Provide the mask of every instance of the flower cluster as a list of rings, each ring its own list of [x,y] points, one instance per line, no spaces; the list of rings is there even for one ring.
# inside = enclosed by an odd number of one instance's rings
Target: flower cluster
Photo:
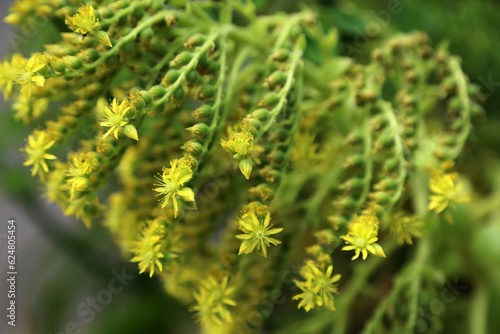
[[[175,245],[179,238],[171,239],[167,239],[168,233],[166,222],[164,219],[159,218],[152,221],[149,221],[142,232],[140,240],[136,242],[135,246],[131,251],[136,255],[130,260],[133,262],[139,262],[140,273],[148,271],[151,278],[157,268],[161,272],[163,269],[163,264],[176,258],[178,253],[182,250]]]
[[[72,16],[67,18],[65,22],[72,30],[85,36],[90,32],[94,31],[99,25],[99,21],[96,17],[94,9],[91,5],[87,5],[79,8],[77,13]]]
[[[470,201],[470,197],[466,194],[463,193],[463,182],[460,181],[458,173],[454,172],[447,172],[445,168],[434,171],[429,181],[429,187],[433,194],[430,197],[430,202],[428,206],[428,209],[439,213],[443,211],[447,208],[454,205],[456,203],[464,203]]]
[[[345,240],[347,245],[342,248],[344,251],[354,250],[355,254],[352,258],[353,261],[358,258],[361,253],[364,261],[366,259],[369,252],[376,256],[384,257],[386,256],[381,246],[377,243],[378,237],[379,221],[373,209],[369,208],[361,215],[355,215],[348,226],[348,233],[341,238]]]
[[[296,285],[301,289],[301,293],[292,298],[299,301],[298,308],[302,307],[307,311],[315,308],[319,309],[324,308],[330,310],[335,310],[333,293],[338,294],[338,282],[341,276],[339,273],[332,276],[333,270],[333,266],[329,266],[325,269],[319,268],[315,262],[311,261],[307,261],[305,265],[301,268],[300,272],[305,281],[295,281]]]
[[[230,314],[229,306],[235,306],[236,304],[231,298],[230,296],[234,290],[234,287],[228,287],[228,276],[219,281],[215,277],[211,276],[206,279],[202,280],[198,292],[194,294],[196,304],[190,309],[195,312],[197,318],[205,328],[218,327],[226,323],[232,322],[231,312]]]

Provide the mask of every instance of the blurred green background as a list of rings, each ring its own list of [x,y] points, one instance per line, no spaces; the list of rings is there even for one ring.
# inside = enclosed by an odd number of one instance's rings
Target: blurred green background
[[[260,13],[270,13],[282,10],[294,11],[306,6],[319,9],[320,20],[324,27],[337,27],[345,47],[343,52],[364,62],[370,48],[364,45],[399,31],[421,30],[427,32],[435,45],[442,41],[449,42],[451,52],[462,57],[464,69],[471,81],[479,85],[487,98],[485,104],[486,118],[476,124],[468,146],[458,162],[457,169],[468,179],[474,195],[474,201],[465,212],[457,212],[454,225],[445,226],[443,257],[439,260],[447,277],[454,277],[467,287],[466,291],[446,307],[443,319],[445,333],[473,333],[467,326],[467,317],[479,317],[478,322],[485,321],[486,333],[500,333],[500,319],[494,315],[500,314],[500,167],[500,36],[500,1],[401,0],[317,1],[276,1],[254,0]],[[50,205],[41,197],[39,186],[29,174],[29,168],[22,166],[23,159],[20,150],[29,131],[25,126],[13,120],[8,105],[3,104],[0,119],[0,219],[0,246],[3,254],[6,247],[6,222],[8,218],[16,218],[18,226],[18,326],[14,328],[1,324],[0,333],[69,333],[68,324],[72,323],[84,333],[197,333],[187,309],[176,301],[164,294],[159,282],[144,275],[138,276],[136,266],[124,262],[106,230],[97,224],[90,230],[85,229],[82,223],[65,217],[56,206]],[[55,31],[49,24],[41,25],[36,34],[28,36],[2,24],[2,51],[4,55],[17,49],[25,55],[34,50],[41,50],[44,43],[53,40]],[[115,276],[114,271],[123,272],[134,277],[122,291],[112,295],[112,301],[95,309],[95,319],[90,321],[78,311],[81,303],[87,303],[89,298],[103,297],[102,291]],[[278,308],[269,321],[266,332],[275,333],[274,329],[290,322],[285,308]],[[1,14],[6,17],[9,1],[1,1]],[[467,314],[471,304],[478,314]],[[5,260],[2,256],[0,267],[5,268]],[[7,305],[2,291],[2,307]],[[5,282],[0,287],[5,292]]]

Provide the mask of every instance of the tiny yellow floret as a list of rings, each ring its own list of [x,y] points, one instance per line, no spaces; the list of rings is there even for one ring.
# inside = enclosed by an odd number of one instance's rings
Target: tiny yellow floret
[[[345,241],[347,245],[342,248],[342,250],[354,250],[355,254],[352,259],[353,260],[357,259],[361,253],[364,261],[367,257],[368,251],[376,256],[385,257],[385,253],[380,245],[375,242],[378,240],[378,233],[379,221],[373,210],[365,210],[361,216],[355,215],[348,226],[348,234],[342,237]]]
[[[442,212],[448,207],[457,203],[463,203],[471,201],[468,195],[462,193],[463,186],[463,182],[459,180],[459,176],[458,173],[445,173],[441,171],[435,171],[432,176],[429,182],[429,188],[434,193],[430,197],[430,202],[428,206],[428,210],[433,210],[438,213]]]
[[[47,150],[54,145],[55,141],[47,138],[47,133],[43,131],[38,131],[28,137],[28,144],[24,150],[27,154],[28,158],[24,163],[24,166],[33,165],[32,172],[31,170],[33,176],[39,172],[40,168],[47,173],[49,170],[48,166],[45,160],[52,160],[56,159],[56,156],[47,153]]]
[[[263,222],[259,221],[256,215],[253,211],[251,211],[243,215],[239,220],[239,229],[245,233],[235,236],[239,239],[242,239],[243,241],[239,250],[239,254],[248,254],[253,252],[255,248],[262,251],[264,257],[267,257],[267,249],[271,243],[275,245],[281,244],[282,242],[269,236],[281,232],[284,228],[277,228],[271,229],[272,225],[269,225],[270,221],[270,215],[268,212]]]
[[[305,281],[300,281],[294,280],[296,286],[303,291],[299,294],[294,296],[293,299],[296,300],[300,299],[298,306],[298,308],[303,307],[307,312],[314,308],[333,310],[335,310],[333,293],[338,294],[338,282],[341,277],[340,273],[332,276],[333,270],[333,266],[329,266],[325,269],[319,268],[316,262],[310,260],[301,268],[300,272]]]
[[[196,304],[190,310],[196,312],[196,318],[201,323],[204,328],[217,327],[222,326],[226,323],[232,323],[232,317],[228,306],[236,306],[235,301],[230,298],[231,293],[236,289],[233,287],[228,287],[228,276],[224,277],[221,281],[216,280],[212,275],[206,279],[203,279],[200,285],[198,292],[194,294]]]
[[[171,201],[173,201],[175,217],[177,217],[179,210],[177,196],[180,196],[184,201],[191,202],[195,202],[193,189],[186,187],[181,187],[192,178],[193,172],[189,162],[184,159],[177,159],[172,161],[171,162],[171,168],[164,168],[162,175],[157,178],[160,182],[154,190],[159,193],[158,195],[163,197],[159,200],[162,202],[162,208],[166,206]]]
[[[90,32],[95,30],[99,25],[99,21],[96,17],[94,9],[91,5],[87,5],[79,8],[78,12],[71,17],[67,17],[65,21],[69,28],[78,33],[82,34],[84,36]]]
[[[115,138],[118,139],[118,135],[121,128],[125,126],[128,122],[128,118],[126,116],[127,112],[132,108],[127,100],[123,100],[119,105],[115,97],[112,102],[111,106],[105,105],[105,119],[99,122],[99,126],[110,127],[110,129],[102,136],[105,138],[112,133]]]

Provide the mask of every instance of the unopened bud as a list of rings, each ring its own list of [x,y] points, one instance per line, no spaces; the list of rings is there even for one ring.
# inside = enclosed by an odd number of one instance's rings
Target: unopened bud
[[[109,37],[106,32],[102,31],[100,31],[96,33],[96,38],[99,43],[109,47],[112,47],[111,41],[110,41]]]
[[[267,108],[271,108],[277,104],[279,100],[279,98],[277,94],[273,92],[266,94],[259,103],[259,106],[262,106]]]
[[[200,34],[197,33],[189,38],[184,44],[184,46],[189,48],[196,47],[202,45],[205,41],[206,39],[204,35]]]
[[[63,59],[66,65],[74,70],[76,70],[82,67],[83,66],[83,62],[80,58],[73,56],[65,56]]]
[[[208,133],[208,126],[204,123],[198,123],[191,127],[186,129],[195,135],[201,137],[205,137]]]
[[[128,137],[137,141],[138,141],[138,135],[137,130],[134,125],[130,124],[128,124],[124,127],[123,131],[124,135]]]
[[[253,166],[250,160],[246,159],[242,159],[239,164],[239,168],[242,173],[246,178],[247,179],[249,179],[252,169]]]

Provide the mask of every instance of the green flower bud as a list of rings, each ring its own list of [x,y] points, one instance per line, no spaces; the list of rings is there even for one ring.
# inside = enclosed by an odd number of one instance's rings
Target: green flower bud
[[[175,103],[180,103],[183,99],[185,96],[185,92],[184,90],[180,85],[173,93],[171,97],[171,100]]]
[[[375,131],[378,130],[382,129],[384,127],[388,124],[388,118],[383,115],[378,115],[374,117],[373,117],[370,123]]]
[[[216,73],[219,69],[220,65],[219,62],[215,61],[209,61],[207,65],[204,70],[204,73],[208,74],[212,74]]]
[[[379,191],[381,192],[370,193],[370,198],[374,200],[377,204],[381,205],[385,205],[389,204],[391,200],[391,196],[388,193]]]
[[[142,98],[146,106],[147,106],[152,103],[153,99],[152,94],[147,91],[144,90],[140,92]]]
[[[285,83],[286,79],[286,75],[284,72],[280,71],[275,71],[277,72],[272,73],[266,80],[268,87],[272,88],[279,85],[283,85]]]
[[[250,116],[251,116],[260,120],[260,121],[264,121],[268,119],[269,115],[270,115],[268,110],[264,108],[259,108],[250,114]]]
[[[154,35],[154,32],[152,28],[150,27],[148,27],[141,32],[140,37],[141,41],[145,41],[146,42],[151,41]]]
[[[202,153],[203,149],[203,148],[200,142],[194,139],[184,143],[181,147],[181,149],[194,156],[196,156]]]
[[[114,10],[118,10],[127,8],[130,4],[129,1],[123,0],[118,0],[120,1],[115,1],[111,6]]]
[[[144,15],[144,8],[139,6],[137,7],[135,7],[132,13],[132,16],[136,18],[142,18]]]
[[[251,161],[247,159],[242,159],[239,164],[239,168],[242,173],[246,178],[248,180],[249,178],[253,167]]]
[[[256,118],[251,117],[253,118],[248,118],[248,119],[250,123],[257,131],[262,127],[262,123]]]
[[[80,58],[73,56],[65,56],[63,59],[66,65],[72,69],[75,70],[79,69],[83,66],[83,62]]]
[[[170,69],[165,76],[163,80],[167,85],[170,85],[176,82],[180,75],[180,71],[179,71],[175,69]]]
[[[59,58],[53,57],[50,62],[51,65],[55,72],[63,73],[65,71],[66,67],[66,65],[63,59]]]
[[[399,166],[399,160],[395,158],[390,158],[392,159],[389,159],[384,162],[384,169],[388,172],[393,172],[397,170]]]
[[[476,117],[482,115],[484,111],[482,107],[479,104],[473,103],[470,106],[470,113],[472,117]]]
[[[271,108],[277,104],[279,100],[279,98],[277,94],[273,92],[266,94],[259,103],[259,106],[262,106],[269,109],[270,108]]]
[[[154,85],[149,91],[149,92],[154,99],[158,99],[162,97],[166,94],[166,88],[160,85]]]
[[[174,13],[170,13],[165,16],[165,22],[168,27],[170,27],[176,25],[177,23],[176,17]]]
[[[84,51],[83,55],[87,63],[88,62],[92,62],[98,59],[99,58],[99,54],[97,50],[95,49],[89,49]]]
[[[191,60],[193,56],[192,55],[190,52],[184,51],[180,53],[170,62],[170,66],[173,67],[183,66],[188,64]]]
[[[375,146],[379,149],[383,149],[388,148],[393,146],[395,142],[395,140],[394,136],[387,133],[383,134],[376,140]]]
[[[193,69],[186,73],[186,79],[187,83],[191,85],[191,86],[195,85],[199,78],[199,73],[194,69]]]
[[[285,158],[285,154],[284,153],[280,151],[275,149],[269,154],[269,158],[271,159],[273,163],[278,165],[284,162]]]
[[[365,134],[364,135],[364,131],[360,130],[356,130],[358,131],[354,131],[347,136],[346,140],[346,144],[349,145],[355,145],[360,144],[363,142]]]
[[[204,35],[197,33],[190,37],[184,44],[184,46],[189,48],[196,47],[201,45],[205,42],[206,38]]]
[[[361,178],[354,177],[343,183],[340,187],[343,190],[351,191],[355,191],[363,189],[365,184],[364,180]]]
[[[271,59],[274,61],[283,62],[287,61],[290,55],[290,54],[289,50],[285,49],[281,49],[271,54]]]
[[[202,99],[207,99],[211,98],[215,95],[216,89],[215,85],[205,84],[202,88],[199,93],[199,98]]]
[[[208,118],[212,116],[213,112],[213,108],[209,105],[205,105],[207,104],[203,105],[199,108],[194,111],[193,112],[193,116],[196,118]]]
[[[383,179],[375,185],[375,189],[380,190],[393,190],[397,188],[399,184],[398,180],[396,179],[387,177]]]
[[[358,154],[350,156],[347,160],[345,165],[347,169],[348,168],[359,168],[363,167],[365,163],[365,159],[363,155],[359,154]]]
[[[130,124],[127,124],[123,129],[123,131],[124,135],[128,137],[137,141],[138,141],[138,135],[137,130],[134,125]]]
[[[453,147],[457,145],[457,138],[454,136],[446,136],[443,141],[444,144],[449,147]]]
[[[112,47],[111,41],[110,41],[109,37],[106,32],[102,31],[100,31],[96,33],[96,38],[99,43],[109,47]]]
[[[207,125],[204,123],[198,123],[193,126],[186,129],[195,135],[199,137],[205,137],[208,133],[209,129]]]

